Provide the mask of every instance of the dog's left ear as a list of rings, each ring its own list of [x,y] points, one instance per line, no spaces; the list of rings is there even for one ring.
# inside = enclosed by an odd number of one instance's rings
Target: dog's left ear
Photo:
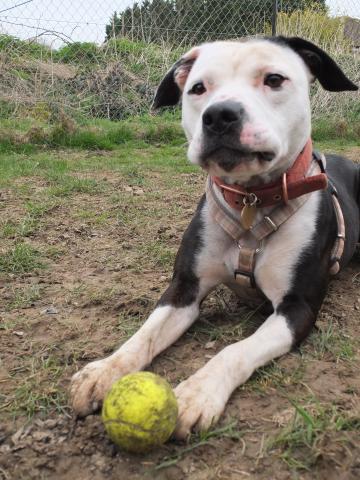
[[[291,37],[289,38],[280,36],[278,37],[274,37],[274,40],[287,45],[300,55],[312,74],[318,79],[323,88],[329,91],[335,91],[358,90],[358,86],[349,80],[334,60],[325,52],[314,44],[308,41],[298,37]]]
[[[167,73],[161,82],[156,92],[154,100],[151,109],[157,109],[161,107],[176,105],[179,101],[187,78],[195,61],[199,55],[200,47],[194,47],[176,62]]]

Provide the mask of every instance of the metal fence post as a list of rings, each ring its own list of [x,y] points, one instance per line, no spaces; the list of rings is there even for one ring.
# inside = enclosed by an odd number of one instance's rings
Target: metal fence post
[[[272,36],[275,36],[276,34],[277,19],[278,7],[278,2],[277,0],[273,0],[272,19]]]

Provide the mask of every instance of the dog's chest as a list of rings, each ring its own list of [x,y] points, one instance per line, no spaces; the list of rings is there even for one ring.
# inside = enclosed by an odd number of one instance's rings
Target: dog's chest
[[[289,218],[279,229],[264,240],[256,257],[254,273],[257,286],[272,302],[275,307],[293,286],[296,268],[301,264],[301,257],[303,252],[311,243],[315,232],[319,201],[319,192],[314,192],[300,209]],[[197,255],[196,272],[200,277],[219,278],[221,282],[229,285],[240,297],[249,295],[249,291],[238,286],[234,280],[234,270],[238,268],[239,256],[239,244],[226,234],[219,224],[214,222],[205,204],[202,214],[203,222],[203,230],[202,234],[203,246]],[[239,241],[249,248],[256,248],[257,244],[255,239],[248,235],[245,242]]]

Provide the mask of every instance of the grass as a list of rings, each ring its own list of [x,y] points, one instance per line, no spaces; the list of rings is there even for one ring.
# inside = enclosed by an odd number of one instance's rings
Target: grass
[[[321,456],[326,456],[327,444],[331,435],[341,432],[360,432],[360,416],[346,411],[335,405],[323,405],[316,398],[312,398],[302,405],[296,401],[290,400],[294,410],[293,417],[289,424],[284,427],[276,436],[268,440],[267,449],[271,451],[276,449],[280,450],[280,454],[282,459],[290,468],[300,470],[311,470]],[[339,442],[346,445],[348,439],[345,437],[340,438]]]
[[[23,243],[16,243],[14,246],[5,252],[0,254],[0,273],[19,273],[17,274],[31,272],[44,266],[40,252],[29,244]]]
[[[185,141],[176,114],[162,117],[145,116],[124,122],[93,121],[71,125],[37,123],[41,134],[29,133],[32,123],[7,121],[1,126],[0,186],[6,200],[0,226],[1,243],[0,260],[1,280],[5,279],[6,302],[2,312],[0,328],[8,344],[4,364],[9,373],[1,390],[1,414],[7,419],[21,419],[67,412],[68,401],[65,387],[73,370],[69,363],[91,360],[112,352],[117,345],[135,333],[155,304],[166,283],[160,276],[169,277],[180,236],[203,189],[202,176],[198,169],[187,162]],[[267,436],[264,455],[281,457],[290,471],[315,468],[324,452],[325,440],[341,445],[345,433],[358,432],[359,424],[354,408],[347,412],[329,399],[321,402],[307,397],[306,374],[314,359],[329,363],[343,372],[355,362],[358,344],[348,336],[348,330],[335,319],[315,332],[300,351],[260,369],[233,397],[235,404],[249,397],[262,401],[270,395],[291,398],[294,417],[289,424]],[[258,309],[243,308],[221,289],[212,293],[209,303],[205,303],[201,318],[187,333],[185,340],[194,351],[215,340],[214,346],[204,350],[204,358],[252,333],[264,318]],[[216,450],[225,438],[227,447],[237,441],[237,451],[265,434],[268,424],[259,419],[255,426],[241,428],[234,422],[191,437],[189,445],[166,445],[161,461],[157,456],[156,470],[161,470],[181,462],[193,454],[202,459],[202,449],[210,446]],[[173,370],[185,362],[180,341],[175,347],[177,356],[165,353],[154,367],[177,382],[192,372],[192,362],[178,372]],[[345,139],[328,139],[324,133],[318,137],[324,147],[344,149]],[[41,308],[54,304],[60,313],[52,316],[40,315]],[[346,384],[346,395],[357,395],[356,385]],[[14,135],[6,144],[6,135],[11,129]],[[25,336],[18,337],[14,332],[23,331]],[[49,344],[52,350],[43,354]]]
[[[12,296],[8,306],[9,309],[20,309],[29,307],[41,298],[41,290],[39,285],[31,285],[26,287],[18,288],[14,288],[12,291]]]
[[[168,113],[160,116],[145,115],[124,121],[114,122],[107,120],[84,120],[77,122],[63,113],[53,124],[43,121],[36,120],[32,122],[22,121],[18,124],[12,120],[2,120],[0,128],[0,153],[11,153],[28,154],[48,148],[63,148],[112,151],[126,144],[132,144],[138,147],[163,144],[172,145],[181,145],[186,141],[178,120],[178,115]]]
[[[322,326],[311,334],[308,340],[306,347],[301,347],[301,351],[305,348],[310,355],[317,359],[322,359],[325,357],[333,357],[337,361],[350,361],[354,359],[356,352],[356,346],[353,338],[346,334],[338,323],[331,320],[324,326]]]
[[[210,429],[197,435],[192,435],[186,447],[181,448],[173,455],[163,458],[161,462],[157,464],[154,470],[157,471],[175,465],[187,454],[207,445],[212,444],[212,441],[218,439],[228,438],[235,441],[239,441],[243,437],[243,432],[237,428],[237,421],[233,421],[222,427]]]
[[[324,140],[328,141],[333,139],[333,144],[344,145],[360,145],[360,124],[359,113],[350,113],[347,118],[331,117],[324,117],[315,119],[313,123],[312,132],[312,137],[315,142],[323,142]]]
[[[51,411],[55,411],[59,413],[64,413],[67,409],[67,405],[66,394],[63,390],[58,388],[57,381],[64,372],[64,367],[55,356],[51,355],[39,355],[33,358],[26,370],[27,374],[26,379],[23,378],[21,382],[16,382],[16,388],[8,406],[12,416],[15,418],[20,415],[24,415],[28,418],[32,417],[36,414],[40,414],[44,416]],[[11,377],[16,380],[18,375],[17,371],[10,372]]]
[[[24,217],[17,220],[10,219],[6,219],[2,222],[0,222],[0,238],[8,238],[19,239],[30,236],[41,228],[42,218],[48,213],[56,209],[59,205],[59,203],[51,199],[47,199],[46,201],[33,200],[25,203],[24,208],[26,214]],[[27,191],[25,195],[29,195]]]

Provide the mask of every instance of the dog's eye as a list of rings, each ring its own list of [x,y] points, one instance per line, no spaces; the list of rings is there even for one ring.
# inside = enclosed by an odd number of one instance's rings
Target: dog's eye
[[[286,78],[279,74],[269,74],[265,76],[264,81],[264,85],[268,86],[273,89],[280,88],[285,79]]]
[[[206,89],[203,83],[204,82],[196,82],[189,91],[188,93],[190,94],[201,95],[206,92]]]

